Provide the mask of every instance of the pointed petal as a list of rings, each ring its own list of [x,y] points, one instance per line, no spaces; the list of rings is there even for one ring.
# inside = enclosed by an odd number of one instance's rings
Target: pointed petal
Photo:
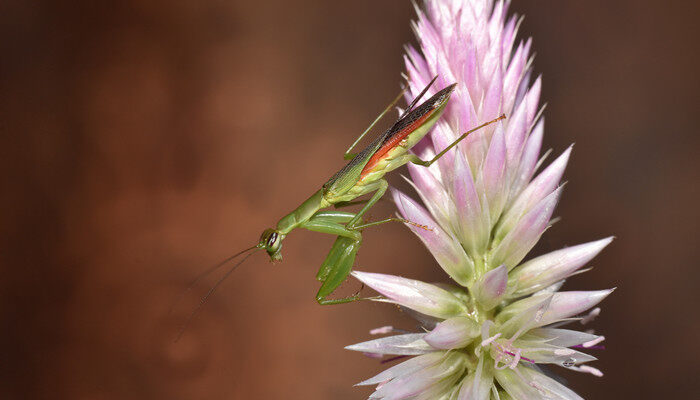
[[[565,169],[569,161],[573,146],[569,146],[566,150],[536,177],[526,189],[526,193],[522,196],[522,200],[526,205],[525,209],[527,209],[553,191],[558,185],[562,178]]]
[[[609,289],[608,290],[588,291],[577,291],[561,292],[554,294],[551,304],[545,313],[539,326],[546,325],[582,313],[597,304],[615,290]]]
[[[439,352],[433,352],[411,358],[384,371],[373,377],[355,385],[356,386],[376,385],[402,375],[407,375],[427,367],[434,365],[443,359],[445,353]]]
[[[532,124],[537,112],[539,103],[541,88],[541,77],[538,77],[529,90],[526,96],[527,108],[527,115],[528,127]]]
[[[449,210],[454,208],[452,202],[442,184],[430,170],[432,169],[410,163],[407,165],[411,178],[409,182],[414,188],[419,195],[431,214],[444,229],[449,229],[450,225],[450,214]]]
[[[484,357],[480,357],[475,373],[468,375],[465,379],[460,390],[458,400],[488,400],[492,385],[493,385],[493,369],[489,366],[484,367]]]
[[[458,316],[446,320],[440,323],[430,332],[423,339],[433,347],[440,349],[454,349],[464,347],[480,334],[480,325],[471,318],[464,316]]]
[[[489,120],[497,117],[501,111],[502,102],[503,84],[502,72],[501,65],[497,65],[495,69],[489,86],[486,92],[480,114],[484,119]]]
[[[591,342],[600,338],[600,336],[588,333],[573,330],[552,328],[539,328],[530,331],[528,334],[537,337],[546,341],[549,343],[557,346],[568,347],[580,345],[587,342]]]
[[[454,201],[457,211],[462,242],[468,251],[470,256],[473,257],[483,254],[489,239],[489,227],[481,206],[479,195],[476,188],[469,164],[462,154],[459,152],[455,158],[454,171],[454,184],[453,193]]]
[[[519,221],[512,231],[510,231],[494,250],[490,259],[490,265],[496,265],[505,264],[510,269],[516,266],[526,255],[537,242],[547,227],[552,214],[557,203],[561,192],[561,187],[545,198],[524,216]]]
[[[533,296],[513,303],[504,308],[496,317],[496,322],[501,324],[499,331],[506,337],[511,337],[511,339],[515,339],[532,328],[542,326],[541,322],[553,299],[553,295],[543,295],[541,296]]]
[[[527,140],[518,166],[510,188],[509,199],[517,198],[523,189],[532,178],[538,161],[542,143],[544,130],[544,118],[542,118],[533,129]]]
[[[411,374],[399,376],[378,388],[373,395],[379,398],[396,399],[419,398],[427,398],[421,395],[431,394],[433,399],[440,393],[446,391],[461,374],[465,367],[465,354],[452,352],[444,356],[445,358],[440,364],[421,369]]]
[[[420,370],[407,376],[400,376],[378,387],[369,399],[400,400],[414,398],[429,390],[434,385],[439,383],[438,372],[435,367]]]
[[[405,355],[420,355],[436,351],[426,343],[422,338],[426,335],[420,332],[415,334],[408,334],[385,337],[352,345],[346,346],[345,349],[360,352],[382,354]]]
[[[553,162],[529,184],[513,203],[504,213],[502,220],[496,230],[495,236],[498,238],[502,237],[510,231],[524,214],[538,203],[544,198],[552,193],[560,182],[565,168],[568,162],[572,147],[569,147],[564,153]]]
[[[512,15],[508,20],[504,27],[502,35],[503,37],[503,54],[512,54],[512,48],[517,31],[517,19],[515,15]],[[504,8],[504,12],[507,11],[507,4]]]
[[[475,287],[474,294],[480,306],[484,310],[490,310],[501,302],[505,294],[508,281],[508,268],[504,265],[502,265],[497,268],[487,272]]]
[[[427,227],[427,229],[408,224],[408,226],[421,240],[435,258],[440,265],[451,278],[462,285],[467,286],[473,278],[473,263],[464,251],[460,244],[441,228],[430,216],[427,211],[410,198],[397,190],[392,190],[393,197],[399,211],[404,218],[410,221]]]
[[[505,176],[506,168],[506,151],[503,125],[499,124],[496,128],[492,137],[483,167],[482,173],[483,185],[489,207],[490,217],[491,221],[497,221],[508,198]]]
[[[510,275],[510,284],[518,287],[512,297],[520,297],[540,290],[558,281],[566,278],[587,263],[612,241],[612,236],[608,238],[562,249],[540,256],[524,263],[516,268]]]
[[[532,69],[528,66],[525,71],[524,76],[520,83],[519,87],[516,93],[515,102],[514,104],[517,106],[523,103],[525,100],[526,95],[529,89],[530,83],[530,78],[532,74]],[[532,56],[527,63],[530,63],[532,59]]]
[[[506,139],[507,155],[508,164],[512,166],[517,166],[520,160],[521,154],[529,128],[527,124],[527,113],[526,102],[523,101],[517,106],[512,115],[508,116],[507,128],[505,138]]]
[[[560,292],[550,295],[531,296],[510,304],[501,311],[496,318],[496,322],[503,324],[500,329],[506,335],[506,331],[513,332],[526,324],[528,330],[553,323],[581,313],[597,304],[610,294],[614,289],[609,290],[589,291],[578,291]],[[538,316],[533,320],[527,320],[525,316],[529,314]],[[549,304],[545,303],[549,298]]]
[[[504,110],[510,111],[514,103],[519,85],[524,75],[527,62],[528,55],[523,43],[521,42],[518,46],[511,60],[504,78],[503,92],[504,106]]]
[[[517,373],[511,369],[507,369],[496,371],[496,379],[509,395],[516,399],[554,398],[564,400],[584,400],[574,392],[552,379],[530,368],[520,366],[517,369]]]
[[[431,133],[431,138],[436,154],[446,148],[457,138],[456,134],[448,124],[444,120],[440,120],[435,125]],[[448,177],[452,176],[456,154],[460,152],[460,144],[445,153],[437,162],[445,186],[449,185],[449,181]]]
[[[432,78],[428,76],[430,72],[429,67],[422,55],[414,46],[410,45],[407,48],[407,57],[404,57],[406,68],[412,83],[413,82],[427,81]]]
[[[524,339],[522,340],[517,340],[514,345],[523,351],[522,355],[538,364],[554,364],[565,367],[570,367],[579,364],[596,360],[596,357],[584,353],[577,350],[567,348],[546,343],[531,343]]]
[[[540,290],[534,293],[533,295],[547,295],[552,294],[559,291],[565,282],[565,280],[561,280],[557,282]]]
[[[390,275],[353,271],[352,275],[359,280],[385,296],[392,302],[412,309],[421,313],[440,318],[448,318],[469,312],[464,303],[447,291],[436,286],[419,281]]]
[[[457,86],[455,91],[458,101],[453,104],[454,108],[450,110],[454,116],[453,126],[448,126],[455,131],[455,138],[460,135],[465,131],[471,129],[484,122],[476,112],[471,94],[466,86]],[[483,129],[472,133],[457,146],[467,157],[471,163],[482,160],[484,149],[481,145],[484,135],[485,130]],[[447,162],[443,165],[450,168],[447,172],[451,172],[451,169],[454,164],[454,159],[451,159],[449,165]],[[450,176],[448,173],[444,176]]]

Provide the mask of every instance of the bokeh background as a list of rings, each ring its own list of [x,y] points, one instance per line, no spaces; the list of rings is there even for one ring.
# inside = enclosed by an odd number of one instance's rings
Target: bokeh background
[[[399,90],[403,44],[415,42],[408,22],[415,16],[409,1],[111,1],[35,2],[7,0],[0,3],[0,131],[2,147],[0,322],[0,397],[6,399],[353,399],[366,397],[370,390],[351,386],[384,368],[377,361],[343,350],[343,346],[368,339],[371,328],[388,324],[412,330],[415,323],[391,306],[366,302],[334,307],[317,306],[315,273],[333,238],[297,231],[285,241],[285,263],[272,265],[260,254],[235,273],[208,302],[177,344],[173,342],[179,325],[212,281],[198,286],[168,313],[179,293],[201,270],[256,240],[260,232],[304,199],[343,164],[342,151]],[[607,337],[607,350],[597,353],[605,378],[561,372],[575,390],[588,399],[692,398],[697,392],[698,345],[697,290],[698,167],[698,42],[697,6],[685,2],[623,1],[515,1],[511,9],[526,15],[520,37],[534,35],[535,71],[544,75],[543,100],[548,103],[545,145],[558,153],[575,141],[574,155],[565,176],[569,183],[556,213],[563,218],[538,244],[537,253],[614,234],[619,238],[594,261],[595,269],[567,282],[568,289],[619,288],[604,304],[595,328]],[[358,261],[365,269],[434,281],[446,280],[419,241],[400,225],[369,230]],[[377,219],[394,213],[389,201],[372,211]],[[355,292],[358,283],[348,280],[340,294]],[[402,185],[397,173],[390,182]]]

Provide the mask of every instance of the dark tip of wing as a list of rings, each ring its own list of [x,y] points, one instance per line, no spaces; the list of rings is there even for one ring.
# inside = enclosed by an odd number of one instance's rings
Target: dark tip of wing
[[[424,104],[429,106],[433,108],[437,108],[445,104],[448,100],[452,93],[456,87],[457,83],[453,83],[445,88],[438,92],[428,100]]]
[[[388,130],[384,134],[381,138],[381,143],[383,144],[388,142],[392,137],[401,133],[403,129],[425,116],[425,115],[446,104],[451,94],[456,86],[456,82],[438,92],[429,99],[408,113],[404,115]]]

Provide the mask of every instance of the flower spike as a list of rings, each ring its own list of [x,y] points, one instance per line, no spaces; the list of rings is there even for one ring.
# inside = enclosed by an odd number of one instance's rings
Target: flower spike
[[[613,241],[610,237],[534,256],[528,255],[553,222],[552,215],[563,191],[562,179],[572,152],[571,145],[547,166],[541,154],[544,128],[540,98],[543,80],[532,73],[531,40],[517,41],[517,31],[522,19],[508,14],[509,0],[432,0],[424,3],[413,26],[421,48],[407,47],[404,59],[408,84],[407,100],[415,97],[437,73],[436,86],[458,82],[441,120],[414,150],[421,159],[431,159],[468,130],[505,113],[508,119],[473,132],[430,167],[409,164],[409,180],[422,203],[393,188],[393,198],[401,218],[432,228],[428,230],[407,225],[435,258],[435,263],[453,280],[451,284],[433,284],[396,276],[356,271],[351,275],[384,296],[375,300],[397,304],[422,325],[417,333],[406,333],[387,326],[370,332],[390,335],[347,347],[368,354],[412,357],[359,384],[378,386],[369,399],[447,399],[452,400],[555,399],[574,400],[582,398],[538,367],[544,364],[601,377],[603,372],[587,364],[597,359],[587,352],[602,348],[603,336],[560,327],[575,321],[588,325],[601,312],[597,305],[614,290],[580,291],[560,291],[566,280],[588,268],[591,260]]]

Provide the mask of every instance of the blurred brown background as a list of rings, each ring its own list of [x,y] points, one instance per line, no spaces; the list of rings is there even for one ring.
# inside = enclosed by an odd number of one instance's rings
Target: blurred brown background
[[[342,349],[345,345],[369,339],[368,329],[388,324],[412,330],[415,324],[388,305],[365,303],[320,308],[313,299],[318,285],[313,277],[333,238],[299,231],[285,240],[285,262],[272,267],[261,254],[248,262],[212,297],[178,343],[171,342],[179,325],[208,287],[201,285],[168,315],[168,308],[188,282],[207,266],[256,240],[260,232],[304,199],[343,164],[342,151],[397,92],[402,69],[402,45],[414,41],[408,22],[415,16],[409,1],[304,2],[166,1],[34,2],[7,0],[0,3],[0,122],[3,188],[1,194],[0,397],[6,399],[351,399],[367,397],[369,390],[351,385],[383,369],[376,361]],[[588,399],[689,398],[697,392],[698,347],[696,230],[698,226],[698,10],[686,9],[682,2],[624,1],[516,1],[512,9],[526,16],[520,35],[534,35],[535,71],[544,75],[543,101],[548,102],[545,144],[559,154],[570,142],[577,142],[566,178],[569,182],[557,213],[564,219],[548,232],[536,251],[541,252],[614,234],[619,238],[594,261],[595,269],[566,283],[569,289],[619,288],[604,304],[595,328],[609,338],[595,365],[606,372],[604,379],[562,371],[575,390]],[[417,240],[399,225],[369,230],[358,262],[366,269],[434,281],[446,279]],[[387,201],[372,212],[378,218],[394,212]],[[351,293],[358,285],[350,280],[340,292]],[[401,186],[397,173],[390,181]]]

